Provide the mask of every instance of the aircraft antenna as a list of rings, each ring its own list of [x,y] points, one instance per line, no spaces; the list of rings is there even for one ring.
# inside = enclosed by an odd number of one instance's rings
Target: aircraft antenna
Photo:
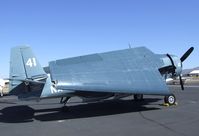
[[[129,44],[129,49],[133,48],[131,46],[131,42],[129,42],[128,46]]]

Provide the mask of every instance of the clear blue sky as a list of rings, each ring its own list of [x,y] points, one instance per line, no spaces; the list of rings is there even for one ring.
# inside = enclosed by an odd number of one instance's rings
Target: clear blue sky
[[[100,52],[122,49],[127,48],[130,41],[133,46],[145,46],[156,53],[169,53],[174,54],[180,57],[190,46],[195,46],[195,51],[184,64],[184,68],[189,68],[199,66],[199,47],[199,0],[0,0],[0,45],[1,49],[0,66],[0,75],[8,76],[9,67],[9,53],[11,47],[19,45],[30,45],[34,51],[43,66],[47,65],[48,61],[63,58]]]

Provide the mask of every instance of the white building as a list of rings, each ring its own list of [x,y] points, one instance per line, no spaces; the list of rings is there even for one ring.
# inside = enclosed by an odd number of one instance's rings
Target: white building
[[[194,70],[190,72],[190,75],[193,76],[197,76],[198,78],[199,74],[199,70]]]
[[[8,90],[9,84],[9,80],[0,79],[0,95],[3,96],[3,94],[7,94],[9,89]]]
[[[199,77],[199,67],[195,67],[197,68],[190,69],[186,69],[182,71],[183,76],[191,76],[195,77],[193,76]]]

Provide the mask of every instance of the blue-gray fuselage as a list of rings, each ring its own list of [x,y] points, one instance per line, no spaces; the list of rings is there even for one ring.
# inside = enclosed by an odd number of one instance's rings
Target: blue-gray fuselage
[[[43,69],[34,55],[30,47],[23,46],[21,47],[16,47],[11,50],[10,73],[10,91],[11,93],[19,96],[19,99],[33,97],[41,98],[74,96],[89,97],[93,96],[101,99],[113,96],[116,98],[120,98],[128,94],[165,95],[163,96],[171,94],[164,79],[180,75],[182,70],[182,65],[180,59],[174,55],[164,54],[165,55],[156,54],[144,47],[140,47],[116,51],[88,55],[52,61],[49,62],[48,71],[48,75]]]

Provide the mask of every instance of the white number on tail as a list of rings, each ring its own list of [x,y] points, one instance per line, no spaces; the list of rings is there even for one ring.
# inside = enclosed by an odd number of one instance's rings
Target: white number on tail
[[[36,59],[34,58],[29,58],[27,62],[26,63],[27,66],[32,67],[36,67],[37,66]]]

